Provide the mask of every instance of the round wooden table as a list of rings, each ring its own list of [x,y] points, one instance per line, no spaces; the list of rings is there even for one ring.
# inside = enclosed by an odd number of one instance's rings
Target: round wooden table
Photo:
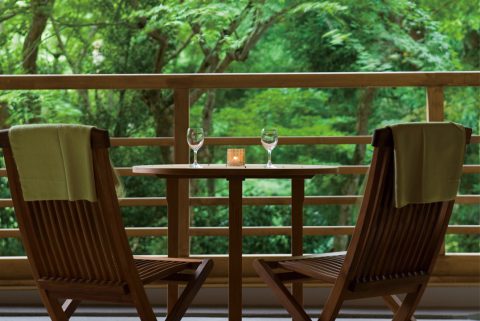
[[[304,180],[320,174],[338,174],[338,167],[332,166],[310,165],[275,165],[277,168],[267,168],[262,164],[248,164],[244,166],[229,166],[222,164],[205,165],[201,168],[193,168],[188,164],[176,164],[172,165],[142,165],[133,167],[133,172],[138,174],[153,175],[167,179],[168,231],[168,257],[178,257],[178,209],[179,205],[178,190],[178,180],[194,178],[226,178],[229,182],[229,265],[228,269],[229,289],[229,320],[241,321],[242,315],[242,181],[249,178],[262,179],[292,179],[291,190],[292,195],[291,210],[292,233],[291,252],[293,256],[303,255],[303,214],[304,192]],[[303,301],[303,289],[301,284],[293,284],[293,294],[301,305]],[[177,286],[169,286],[169,307],[177,294]]]

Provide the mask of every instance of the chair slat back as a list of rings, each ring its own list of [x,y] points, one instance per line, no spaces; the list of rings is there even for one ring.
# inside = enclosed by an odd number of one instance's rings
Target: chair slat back
[[[98,284],[123,284],[126,280],[126,271],[133,269],[133,261],[121,220],[108,154],[109,140],[107,131],[92,129],[91,140],[95,185],[97,192],[97,202],[57,200],[24,201],[17,170],[8,139],[8,131],[0,131],[0,144],[3,149],[10,188],[22,239],[36,278],[79,282],[86,281]]]
[[[85,201],[53,201],[33,201],[27,202],[29,221],[34,227],[34,234],[29,236],[30,240],[36,244],[36,249],[43,262],[39,271],[40,277],[68,279],[97,280],[122,281],[114,255],[115,251],[107,232],[102,218],[103,214],[101,209],[97,203]]]
[[[347,254],[344,268],[347,275],[347,282],[351,282],[353,289],[355,284],[412,278],[429,275],[432,271],[436,256],[438,255],[453,207],[454,201],[450,201],[421,204],[412,204],[399,208],[395,208],[394,191],[394,170],[393,137],[389,128],[376,131],[373,143],[375,148],[363,201],[355,231]],[[467,129],[467,143],[472,131]]]

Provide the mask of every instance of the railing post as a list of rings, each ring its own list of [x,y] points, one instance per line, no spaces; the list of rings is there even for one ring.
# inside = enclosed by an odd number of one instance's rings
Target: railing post
[[[428,122],[435,121],[444,121],[444,94],[443,87],[427,87],[427,118],[426,116]],[[439,255],[443,255],[444,256],[446,252],[445,247],[445,239],[441,247]]]
[[[186,134],[189,124],[190,91],[189,88],[174,88],[174,95],[174,163],[189,163],[189,148],[187,143]],[[185,257],[189,257],[189,238],[188,234],[189,224],[189,180],[185,179],[180,179],[178,185],[178,210],[176,219],[178,222],[178,242],[175,244],[169,244],[169,256]],[[171,311],[178,297],[178,286],[175,284],[168,284],[168,311]]]
[[[291,224],[292,228],[291,245],[291,252],[292,256],[299,256],[303,255],[303,208],[305,196],[304,194],[305,184],[305,177],[291,179],[291,197],[292,201],[291,208]],[[292,293],[300,306],[303,306],[303,282],[292,282]],[[293,318],[294,321],[298,321],[297,319]]]
[[[175,105],[174,114],[174,163],[187,164],[189,163],[189,147],[187,141],[186,135],[189,124],[190,92],[189,88],[176,88],[174,91],[174,101]],[[189,180],[180,180],[179,189],[179,200],[180,204],[178,216],[179,216],[179,256],[184,257],[189,256],[189,244],[188,231],[190,219],[189,216]]]
[[[444,94],[443,87],[427,87],[427,118],[426,116],[427,121],[444,121]]]

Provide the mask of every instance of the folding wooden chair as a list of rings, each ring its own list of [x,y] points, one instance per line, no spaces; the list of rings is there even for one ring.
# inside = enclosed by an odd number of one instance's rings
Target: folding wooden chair
[[[91,145],[95,186],[97,193],[97,202],[57,200],[24,201],[16,165],[9,142],[8,130],[0,131],[0,145],[3,149],[8,176],[8,181],[23,242],[41,298],[52,320],[68,320],[82,300],[107,301],[134,305],[142,321],[157,320],[146,295],[144,285],[153,281],[176,282],[186,282],[186,286],[165,320],[180,320],[211,270],[213,265],[212,260],[178,259],[172,258],[134,259],[128,243],[118,204],[108,152],[110,141],[107,131],[93,128],[91,132]],[[59,299],[65,299],[63,306],[59,303]]]
[[[397,209],[394,205],[394,175],[393,136],[390,128],[375,130],[372,145],[375,147],[365,192],[357,223],[347,252],[341,252],[289,258],[280,260],[265,260],[261,259],[254,261],[254,268],[263,280],[273,291],[281,303],[296,321],[310,319],[302,307],[284,285],[283,282],[299,281],[316,279],[328,283],[333,283],[333,287],[324,307],[319,320],[324,321],[335,320],[344,300],[357,299],[369,297],[382,296],[386,304],[394,313],[394,321],[414,320],[413,314],[426,287],[442,244],[455,200],[450,201],[421,204],[411,204]],[[395,294],[407,293],[402,303]],[[466,129],[467,144],[471,135],[471,129]]]

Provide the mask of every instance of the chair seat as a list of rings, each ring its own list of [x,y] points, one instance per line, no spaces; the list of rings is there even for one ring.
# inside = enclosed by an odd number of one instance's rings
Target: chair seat
[[[155,280],[158,280],[176,273],[188,268],[192,264],[189,262],[173,261],[166,259],[157,259],[153,260],[145,259],[134,259],[135,268],[136,266],[140,278],[144,285]]]
[[[344,262],[345,256],[345,252],[339,252],[325,255],[315,256],[307,256],[288,260],[284,260],[277,262],[281,267],[313,278],[317,278],[330,283],[334,283],[339,274]]]
[[[192,263],[178,260],[158,259],[134,259],[134,263],[140,278],[143,284],[147,284],[153,281],[162,279],[171,275],[189,268],[191,268]],[[128,291],[125,282],[117,282],[113,281],[109,282],[100,282],[95,280],[60,278],[51,278],[45,277],[38,280],[39,284],[42,286],[50,286],[54,285],[57,287],[61,286],[68,287],[78,287],[95,289],[104,291],[105,288],[115,289],[116,292],[121,293],[127,293]]]

